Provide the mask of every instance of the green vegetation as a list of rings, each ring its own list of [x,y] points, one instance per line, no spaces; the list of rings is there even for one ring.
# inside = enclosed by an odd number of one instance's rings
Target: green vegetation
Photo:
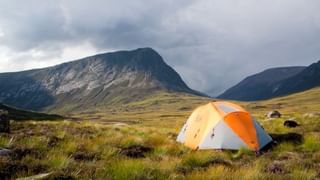
[[[51,173],[47,178],[51,179],[58,178],[93,179],[313,179],[320,178],[320,117],[312,116],[304,116],[305,113],[316,113],[320,108],[318,101],[320,97],[319,88],[302,93],[261,102],[238,102],[254,114],[265,129],[279,143],[258,157],[253,152],[243,149],[236,151],[216,151],[212,150],[200,151],[193,151],[176,142],[175,139],[182,125],[195,107],[210,101],[210,99],[184,94],[177,94],[161,93],[147,97],[143,100],[129,103],[121,106],[110,107],[96,111],[85,111],[81,113],[69,114],[74,120],[44,121],[12,121],[11,134],[0,134],[0,147],[12,150],[10,156],[0,156],[0,176],[9,178],[25,177],[45,173]],[[277,109],[284,114],[282,118],[270,120],[263,116],[271,109]],[[283,122],[289,118],[293,118],[301,125],[295,128],[288,128],[283,126]]]
[[[9,112],[9,118],[15,120],[59,120],[63,119],[63,117],[58,115],[41,113],[34,112],[22,110],[8,106],[1,104],[0,105],[0,109],[5,110]]]

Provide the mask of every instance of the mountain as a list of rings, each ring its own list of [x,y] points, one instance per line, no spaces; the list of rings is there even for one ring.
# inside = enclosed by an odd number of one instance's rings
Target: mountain
[[[5,110],[9,113],[8,114],[9,119],[16,120],[54,120],[63,119],[63,117],[59,115],[49,114],[33,112],[19,109],[5,105],[0,103],[0,110]]]
[[[131,102],[158,91],[168,91],[188,93],[198,95],[202,94],[189,88],[184,82],[176,71],[166,64],[162,58],[157,52],[150,48],[141,48],[131,51],[122,51],[100,54],[70,62],[47,68],[18,72],[0,74],[0,102],[25,109],[40,111],[64,111],[85,110],[98,107],[103,107],[114,104]]]
[[[236,85],[227,90],[217,98],[227,99],[242,100],[250,101],[253,100],[257,100],[268,99],[274,97],[282,96],[287,95],[298,92],[304,91],[315,87],[320,86],[320,61],[315,63],[314,63],[307,67],[291,67],[277,68],[269,69],[257,74],[250,76],[246,78]]]
[[[320,61],[317,62],[312,64],[299,73],[284,80],[280,82],[275,84],[276,89],[274,93],[276,96],[280,96],[290,94],[307,90],[315,87],[320,86]]]
[[[299,65],[299,67],[284,67],[268,69],[262,72],[258,73],[248,77],[243,80],[236,85],[227,90],[222,94],[217,97],[219,98],[226,99],[243,100],[247,101],[248,100],[256,100],[265,99],[276,96],[275,95],[276,84],[280,83],[284,80],[290,77],[294,76],[298,74],[306,68]]]

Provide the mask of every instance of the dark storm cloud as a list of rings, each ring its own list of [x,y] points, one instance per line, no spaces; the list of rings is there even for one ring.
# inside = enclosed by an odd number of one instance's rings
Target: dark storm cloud
[[[255,73],[269,67],[292,65],[307,65],[319,59],[320,50],[320,14],[318,10],[320,6],[320,1],[314,0],[305,1],[297,0],[262,0],[227,0],[223,1],[213,0],[171,0],[165,1],[161,0],[109,1],[104,0],[86,1],[69,0],[65,1],[49,1],[35,0],[27,1],[9,0],[0,2],[0,51],[0,71],[9,71],[35,67],[40,63],[49,65],[71,59],[65,59],[67,52],[75,57],[81,56],[80,52],[99,52],[108,50],[129,49],[148,46],[154,48],[163,56],[165,60],[177,70],[192,88],[216,95],[228,87],[250,74]]]

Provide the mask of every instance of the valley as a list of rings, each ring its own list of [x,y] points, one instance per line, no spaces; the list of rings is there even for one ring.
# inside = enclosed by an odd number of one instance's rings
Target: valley
[[[13,150],[10,156],[0,156],[1,176],[9,178],[32,176],[45,173],[47,179],[71,178],[78,179],[183,179],[219,179],[224,178],[237,179],[311,179],[319,177],[320,153],[320,138],[319,125],[320,117],[316,113],[319,108],[318,100],[320,92],[319,87],[305,92],[264,101],[250,102],[235,102],[243,106],[255,116],[265,129],[278,143],[271,148],[263,151],[262,155],[258,157],[251,151],[243,149],[236,151],[218,151],[214,150],[192,151],[175,141],[178,132],[194,108],[214,99],[181,93],[159,93],[137,101],[107,109],[70,114],[75,120],[39,121],[12,121],[12,134],[0,135],[0,146]],[[266,118],[264,114],[275,108],[283,114],[282,118],[270,119]],[[301,125],[295,128],[288,128],[283,126],[283,121],[292,117]],[[316,116],[305,116],[306,113],[315,113]],[[125,153],[132,150],[130,154]]]
[[[120,51],[96,55],[47,68],[11,73],[0,73],[0,109],[8,111],[8,117],[11,121],[10,133],[0,133],[0,177],[7,179],[26,177],[33,179],[208,179],[309,179],[320,178],[320,119],[319,110],[320,88],[318,87],[265,100],[247,101],[231,101],[242,106],[254,116],[275,142],[261,151],[261,155],[257,156],[254,151],[243,148],[239,150],[204,150],[194,151],[177,142],[176,138],[186,120],[198,106],[223,99],[216,99],[189,88],[176,71],[165,63],[159,54],[151,48],[141,48],[129,51]],[[268,85],[284,81],[300,74],[317,74],[317,70],[306,71],[307,67],[294,67],[273,69],[248,78],[249,83],[240,83],[240,91],[250,94],[250,87],[256,92],[260,93],[256,86],[260,84]],[[272,110],[281,111],[281,118],[269,119],[265,115]],[[292,128],[283,126],[286,120],[294,121],[299,126]],[[312,85],[317,86],[317,79],[304,75],[300,77],[308,77]],[[249,90],[241,90],[245,85],[249,85]],[[318,65],[314,64],[310,69],[316,69]],[[270,77],[275,74],[278,79]],[[242,94],[236,91],[237,96]]]

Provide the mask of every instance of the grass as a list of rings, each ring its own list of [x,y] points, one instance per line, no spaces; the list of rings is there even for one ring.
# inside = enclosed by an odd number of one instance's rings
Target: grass
[[[320,117],[304,117],[305,113],[317,112],[319,105],[318,101],[320,88],[299,94],[258,102],[237,102],[254,114],[265,129],[269,133],[278,141],[277,145],[257,158],[252,151],[244,149],[237,151],[217,151],[213,150],[193,151],[176,142],[175,139],[181,127],[194,108],[211,100],[210,99],[182,94],[176,94],[160,93],[139,101],[128,103],[119,107],[112,107],[99,111],[85,111],[81,113],[70,114],[74,120],[44,121],[12,121],[11,134],[0,134],[0,147],[11,149],[13,153],[9,156],[0,156],[0,176],[4,179],[12,179],[20,177],[26,177],[44,173],[51,173],[48,178],[101,179],[315,179],[320,177]],[[128,157],[120,152],[124,149],[133,146],[149,147],[153,150],[144,153],[144,157],[138,158]],[[284,114],[282,118],[270,120],[263,116],[275,106]],[[283,122],[289,118],[294,118],[301,125],[295,128],[288,128],[283,126]],[[272,172],[275,167],[282,170]],[[297,140],[292,138],[301,137]]]

